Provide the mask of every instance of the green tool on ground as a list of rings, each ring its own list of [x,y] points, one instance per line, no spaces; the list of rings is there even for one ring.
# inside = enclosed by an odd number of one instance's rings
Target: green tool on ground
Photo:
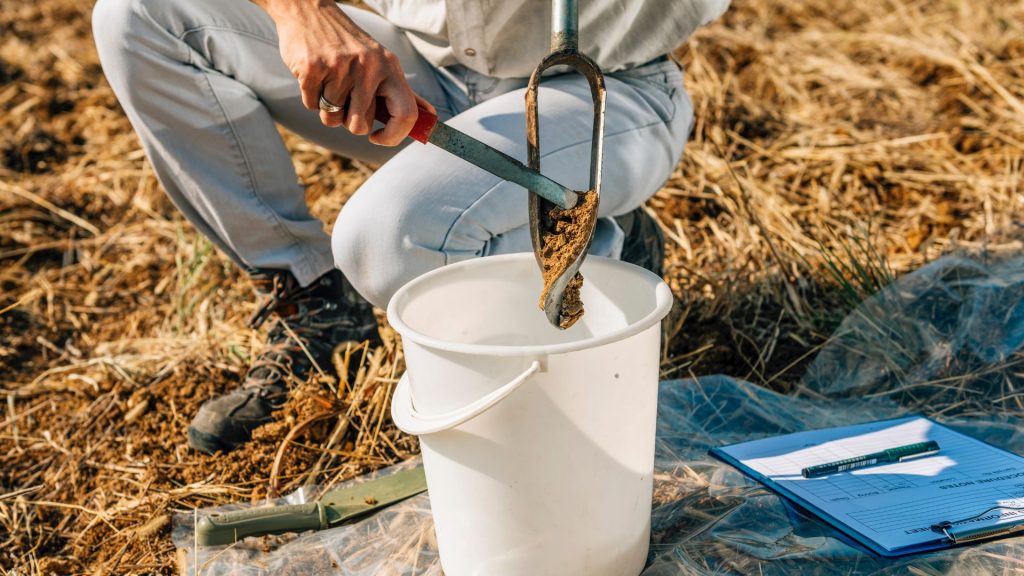
[[[325,529],[367,516],[371,513],[423,492],[427,488],[422,466],[327,492],[317,501],[304,504],[263,507],[210,515],[201,519],[196,527],[196,541],[199,546],[229,545],[246,537]]]

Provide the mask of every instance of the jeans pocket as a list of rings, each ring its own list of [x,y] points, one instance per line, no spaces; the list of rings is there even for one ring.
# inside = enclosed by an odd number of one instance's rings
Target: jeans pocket
[[[648,104],[664,123],[672,123],[681,99],[684,98],[683,83],[683,75],[680,67],[673,59],[626,70],[615,72],[609,75],[631,86]]]
[[[682,81],[682,67],[671,57],[666,60],[660,61],[629,69],[616,72],[611,75],[618,77],[645,82],[658,89],[671,95]]]

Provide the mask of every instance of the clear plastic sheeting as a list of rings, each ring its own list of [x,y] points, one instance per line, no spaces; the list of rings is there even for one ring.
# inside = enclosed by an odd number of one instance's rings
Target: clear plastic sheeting
[[[661,382],[651,553],[643,576],[687,574],[1007,574],[1024,572],[1024,539],[1014,538],[897,559],[877,557],[730,467],[707,456],[708,448],[798,430],[844,425],[893,417],[912,412],[933,416],[960,431],[1015,452],[1024,452],[1024,439],[1017,416],[1024,413],[1024,381],[1019,377],[1024,329],[1024,257],[989,262],[966,257],[947,257],[905,276],[851,313],[816,358],[795,396],[784,396],[723,375]],[[181,552],[182,573],[210,575],[318,574],[331,575],[441,575],[430,518],[428,495],[418,496],[357,523],[325,531],[248,540],[229,547],[195,549],[192,543],[195,514],[179,514],[173,537]],[[298,504],[310,492],[300,492],[286,500]]]
[[[993,413],[991,402],[1003,396],[985,397],[1005,374],[1005,368],[1021,363],[1018,353],[1024,341],[1024,256],[990,262],[964,257],[949,257],[938,260],[900,279],[863,304],[845,319],[810,367],[803,381],[809,390],[831,397],[869,394],[899,397],[903,403],[927,400],[933,405],[920,408],[948,413],[966,413],[964,405],[952,401],[964,382],[981,383],[986,390],[974,390],[968,402],[982,413]],[[1016,411],[1024,410],[1024,403],[1014,402],[1009,408]],[[1002,388],[1008,395],[1013,393],[1013,382],[1003,382],[1010,388]]]

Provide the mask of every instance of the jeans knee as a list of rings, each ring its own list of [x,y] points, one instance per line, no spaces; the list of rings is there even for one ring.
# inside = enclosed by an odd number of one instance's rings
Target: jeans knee
[[[127,23],[135,9],[133,5],[137,0],[97,0],[93,8],[91,21],[94,40],[97,46],[101,60],[108,58],[115,51],[128,49],[124,37]]]
[[[402,254],[400,234],[388,217],[386,205],[379,214],[362,207],[356,202],[350,200],[337,218],[332,233],[332,252],[335,265],[362,296],[377,307],[385,308],[391,297],[401,284]]]
[[[152,50],[166,51],[169,39],[180,34],[186,21],[197,10],[196,3],[186,0],[97,0],[92,12],[92,30],[102,63],[109,62],[112,66],[106,73],[117,72],[113,66],[135,61]]]
[[[127,78],[135,68],[133,64],[144,51],[146,44],[143,39],[149,34],[146,28],[152,28],[155,24],[147,15],[147,5],[151,0],[97,0],[92,13],[92,27],[93,35],[102,66],[109,82],[116,87],[128,84]]]

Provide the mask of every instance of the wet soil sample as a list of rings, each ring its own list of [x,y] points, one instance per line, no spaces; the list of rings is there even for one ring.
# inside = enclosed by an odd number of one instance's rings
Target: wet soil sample
[[[545,302],[557,279],[563,275],[589,246],[596,221],[599,196],[592,191],[581,195],[576,206],[566,211],[554,206],[543,219],[541,232],[541,256],[543,280],[544,284],[538,305],[543,311]],[[580,290],[583,284],[583,276],[577,272],[567,285],[563,296],[559,327],[566,330],[584,315],[584,307],[580,295]]]

